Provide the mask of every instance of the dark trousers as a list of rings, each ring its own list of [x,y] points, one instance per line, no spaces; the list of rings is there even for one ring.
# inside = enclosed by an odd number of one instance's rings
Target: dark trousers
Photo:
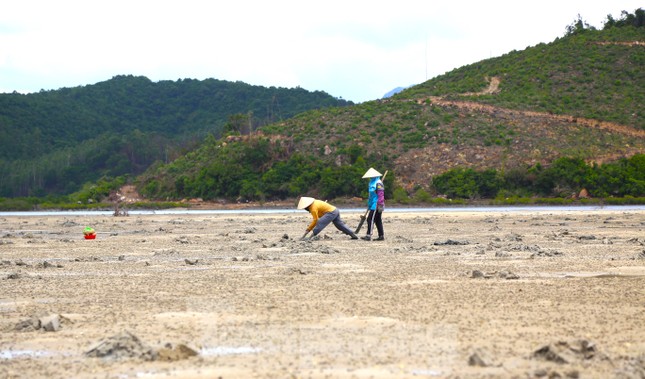
[[[375,210],[370,210],[368,214],[367,221],[367,235],[372,235],[373,225],[375,224],[378,231],[378,237],[384,237],[384,234],[382,220],[382,212]]]
[[[351,236],[354,234],[347,226],[342,220],[338,209],[335,209],[334,211],[326,213],[323,216],[319,218],[317,223],[313,230],[313,235],[315,236],[319,234],[329,223],[333,223],[336,228],[342,232],[346,234]]]

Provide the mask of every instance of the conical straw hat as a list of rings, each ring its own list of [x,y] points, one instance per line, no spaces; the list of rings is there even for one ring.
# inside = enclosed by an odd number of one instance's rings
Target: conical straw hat
[[[377,171],[373,168],[370,168],[363,176],[362,178],[367,178],[380,177],[383,175]]]
[[[297,209],[304,209],[310,205],[314,202],[314,198],[308,197],[301,197],[297,206]]]

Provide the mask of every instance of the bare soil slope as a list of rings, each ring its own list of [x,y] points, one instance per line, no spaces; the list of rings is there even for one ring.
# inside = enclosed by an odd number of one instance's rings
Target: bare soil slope
[[[538,163],[548,163],[559,157],[580,154],[579,148],[573,148],[586,139],[591,144],[597,145],[588,161],[599,163],[610,162],[622,158],[645,153],[645,130],[609,122],[566,115],[558,115],[544,112],[510,109],[481,103],[474,101],[449,99],[445,97],[432,96],[415,100],[420,105],[427,108],[436,107],[459,110],[461,118],[469,119],[474,115],[481,115],[487,118],[491,124],[512,125],[514,136],[508,145],[452,143],[440,143],[422,148],[412,149],[400,155],[395,161],[398,183],[409,189],[421,184],[429,183],[434,176],[456,167],[468,167],[479,170],[494,168],[500,170],[516,167],[532,166]],[[464,93],[460,95],[473,97],[499,93],[501,80],[497,77],[487,78],[489,86],[480,92]],[[460,133],[476,133],[478,125],[474,123],[465,130]],[[624,142],[613,146],[609,141],[613,141],[620,139]]]

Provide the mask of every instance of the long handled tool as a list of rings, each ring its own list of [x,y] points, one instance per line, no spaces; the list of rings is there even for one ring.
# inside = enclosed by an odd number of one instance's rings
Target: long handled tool
[[[369,206],[364,215],[361,215],[361,218],[357,227],[354,233],[357,234],[358,234],[364,223],[366,219],[369,212]],[[382,178],[383,181],[388,172],[388,170],[387,169]]]
[[[369,208],[368,210],[366,210],[365,214],[361,216],[359,223],[354,233],[357,234],[358,234],[369,212]]]

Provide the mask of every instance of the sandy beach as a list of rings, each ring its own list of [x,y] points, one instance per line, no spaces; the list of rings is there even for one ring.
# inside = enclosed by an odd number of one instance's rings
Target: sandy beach
[[[299,241],[311,219],[308,213],[93,216],[0,216],[0,378],[434,378],[645,378],[645,210],[546,211],[537,209],[523,212],[400,212],[388,210],[384,213],[385,241],[351,240],[329,225],[315,241]],[[341,214],[351,229],[358,225],[359,213]],[[83,229],[89,225],[97,231],[97,239],[84,240]]]

